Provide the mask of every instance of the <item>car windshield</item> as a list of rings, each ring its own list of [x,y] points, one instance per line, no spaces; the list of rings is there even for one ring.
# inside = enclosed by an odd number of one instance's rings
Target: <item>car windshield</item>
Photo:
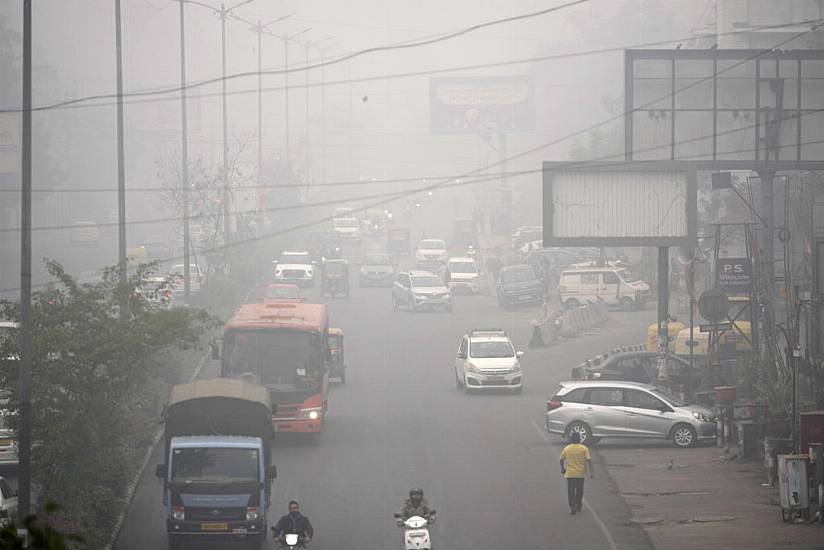
[[[286,264],[304,264],[309,263],[309,253],[285,253],[280,256],[279,263]]]
[[[477,273],[475,262],[451,262],[448,264],[448,268],[451,273]]]
[[[471,342],[470,347],[470,357],[477,358],[509,358],[514,357],[515,353],[511,344],[506,341],[483,341],[479,342]]]
[[[523,282],[532,281],[536,279],[536,276],[531,268],[524,267],[524,268],[509,270],[502,272],[501,278],[504,283]]]
[[[419,249],[424,250],[442,250],[446,248],[444,241],[440,240],[422,240],[419,245]]]
[[[428,276],[420,276],[412,277],[412,287],[442,287],[443,283],[441,279],[433,275]]]
[[[181,448],[173,450],[172,463],[172,482],[181,483],[204,482],[210,483],[231,482],[256,482],[259,478],[260,465],[259,452],[255,449],[223,448]]]
[[[173,265],[169,270],[169,275],[175,275],[184,276],[184,264]],[[196,274],[200,272],[196,264],[190,264],[189,271],[190,269],[190,274]]]
[[[297,287],[276,286],[271,286],[266,288],[266,299],[295,299],[299,298],[299,292]]]
[[[649,392],[663,399],[673,406],[678,407],[682,407],[686,405],[686,403],[672,395],[663,390],[657,388]]]
[[[619,273],[624,282],[631,283],[636,282],[642,280],[629,270],[620,270]]]
[[[391,265],[391,260],[388,256],[373,255],[365,257],[362,263],[366,265]]]
[[[335,227],[348,228],[357,228],[359,225],[358,221],[354,218],[343,218],[341,219],[335,219],[333,223]]]
[[[226,337],[225,363],[224,372],[228,377],[252,374],[259,378],[262,384],[272,391],[289,391],[310,389],[318,386],[321,379],[323,356],[317,343],[317,335],[290,330],[243,330],[230,332]]]

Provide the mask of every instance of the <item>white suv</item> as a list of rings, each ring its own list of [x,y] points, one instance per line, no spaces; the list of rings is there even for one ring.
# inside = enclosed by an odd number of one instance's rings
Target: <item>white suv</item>
[[[520,394],[523,387],[523,375],[519,359],[523,356],[523,351],[516,351],[506,332],[500,329],[476,329],[468,332],[462,339],[455,360],[455,375],[457,388],[464,388],[468,394],[475,389],[507,389]]]
[[[312,287],[314,284],[314,266],[310,254],[305,251],[284,251],[281,255],[278,261],[273,262],[275,281],[279,283],[293,283],[303,287]]]
[[[419,267],[424,267],[439,266],[446,263],[448,256],[447,248],[445,241],[438,239],[424,239],[419,242],[416,254],[416,262]]]

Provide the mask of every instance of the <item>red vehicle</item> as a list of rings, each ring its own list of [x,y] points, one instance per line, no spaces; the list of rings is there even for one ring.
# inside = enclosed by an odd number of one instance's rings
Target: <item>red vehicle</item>
[[[294,302],[244,304],[224,328],[221,376],[232,378],[243,378],[268,388],[273,406],[273,425],[276,431],[283,432],[318,433],[322,431],[324,417],[327,410],[327,398],[329,386],[329,323],[326,305]]]

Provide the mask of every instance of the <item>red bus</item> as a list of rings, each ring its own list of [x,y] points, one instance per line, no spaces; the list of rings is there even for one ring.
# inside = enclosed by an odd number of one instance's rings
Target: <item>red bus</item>
[[[324,418],[327,408],[327,397],[329,386],[329,349],[328,338],[329,324],[326,305],[282,302],[263,304],[257,303],[243,305],[224,328],[221,376],[231,378],[242,378],[268,388],[273,406],[277,408],[273,415],[273,425],[276,431],[283,432],[317,433],[322,431]]]

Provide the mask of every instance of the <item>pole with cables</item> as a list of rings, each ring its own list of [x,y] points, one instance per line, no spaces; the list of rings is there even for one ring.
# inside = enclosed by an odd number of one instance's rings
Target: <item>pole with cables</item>
[[[183,207],[183,224],[184,302],[187,306],[190,302],[191,283],[190,262],[190,230],[188,166],[188,130],[186,84],[185,55],[185,17],[184,0],[179,1],[179,20],[181,96],[181,184]]]
[[[115,29],[116,53],[117,135],[117,167],[118,189],[117,195],[118,201],[118,266],[120,285],[125,284],[127,277],[126,234],[125,171],[123,96],[122,38],[121,0],[115,0]],[[119,312],[121,320],[125,318],[127,305],[122,299]]]
[[[225,4],[221,4],[220,12],[221,24],[222,86],[222,130],[223,152],[222,180],[223,190],[222,198],[223,204],[223,215],[224,245],[228,244],[230,240],[229,197],[229,186],[228,165],[229,161],[228,140],[227,88],[226,71],[226,18],[228,13],[225,7]]]

